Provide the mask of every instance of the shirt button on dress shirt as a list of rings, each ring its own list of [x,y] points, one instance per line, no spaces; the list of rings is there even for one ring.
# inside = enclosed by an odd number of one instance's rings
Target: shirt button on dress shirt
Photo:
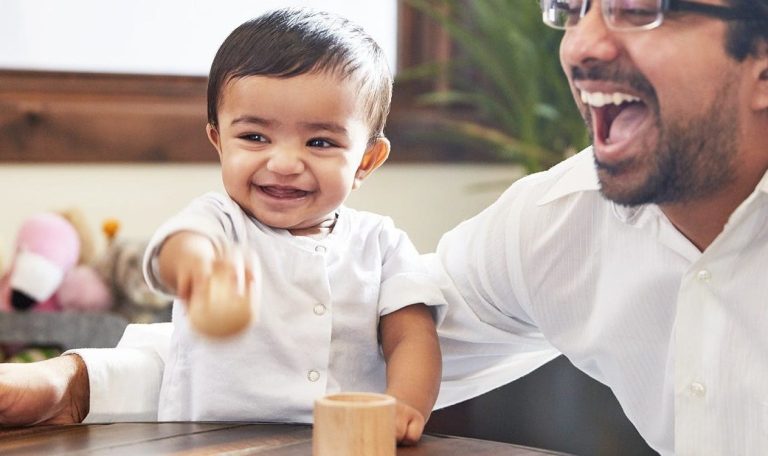
[[[703,397],[706,393],[706,386],[699,382],[692,382],[689,387],[691,395],[695,397]]]
[[[326,247],[322,245],[317,245],[314,250],[315,250],[316,253],[323,254],[327,251]]]
[[[317,304],[313,307],[313,311],[316,315],[320,316],[324,315],[326,311],[326,306],[325,306],[322,304]]]
[[[698,280],[702,282],[709,282],[711,278],[711,274],[709,270],[703,269],[698,272],[697,275]]]
[[[319,372],[313,369],[313,370],[308,371],[307,375],[307,379],[311,382],[315,382],[319,380],[320,376]]]

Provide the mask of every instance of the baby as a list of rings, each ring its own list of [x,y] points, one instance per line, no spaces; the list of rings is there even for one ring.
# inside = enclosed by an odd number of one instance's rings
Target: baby
[[[199,198],[157,230],[145,257],[145,273],[152,288],[177,296],[173,311],[174,330],[163,374],[158,416],[159,420],[231,420],[311,422],[314,399],[330,393],[344,391],[378,391],[396,397],[396,439],[406,445],[419,440],[439,389],[441,359],[431,307],[442,305],[442,296],[423,271],[418,253],[404,233],[394,227],[389,218],[344,207],[344,200],[387,159],[391,147],[383,132],[391,98],[392,78],[381,49],[363,30],[348,21],[327,13],[300,9],[278,9],[241,25],[224,41],[212,63],[208,87],[208,137],[220,156],[225,194],[209,193]],[[248,267],[237,289],[238,256],[243,256]],[[231,299],[210,299],[221,282]],[[251,325],[248,297],[260,306]],[[234,336],[213,338],[205,334],[221,335],[237,330]]]

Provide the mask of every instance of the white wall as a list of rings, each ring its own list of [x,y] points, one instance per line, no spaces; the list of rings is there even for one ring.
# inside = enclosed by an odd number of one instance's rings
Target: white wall
[[[121,221],[120,236],[132,238],[148,238],[158,225],[196,196],[210,190],[222,190],[218,165],[0,165],[0,188],[2,215],[0,219],[0,259],[5,267],[10,260],[16,231],[25,218],[38,211],[59,210],[74,207],[81,208],[101,241],[100,225],[105,218],[116,218]],[[496,199],[503,189],[521,175],[519,169],[510,165],[409,164],[386,164],[349,197],[348,206],[390,215],[400,227],[408,232],[419,250],[423,252],[432,251],[442,233],[475,214]]]
[[[3,0],[0,16],[0,68],[130,73],[206,75],[216,50],[227,35],[239,24],[268,10],[284,6],[308,6],[338,13],[361,25],[380,45],[389,57],[391,68],[395,70],[397,0],[356,1],[340,0],[162,0]]]

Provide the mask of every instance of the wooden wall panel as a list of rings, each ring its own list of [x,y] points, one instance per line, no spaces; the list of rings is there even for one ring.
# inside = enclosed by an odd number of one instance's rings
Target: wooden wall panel
[[[0,163],[167,162],[216,162],[217,155],[205,136],[207,78],[152,75],[93,74],[89,73],[0,70]],[[396,81],[391,111],[385,132],[394,146],[389,161],[405,162],[458,161],[497,161],[481,147],[471,148],[448,141],[434,141],[443,135],[435,128],[446,114],[445,108],[419,106],[415,101],[420,94],[447,87],[448,82],[444,73],[431,80]],[[430,62],[449,60],[452,54],[451,43],[445,31],[402,0],[398,0],[398,57],[400,70]]]
[[[216,161],[216,154],[205,135],[206,112],[205,101],[206,78],[202,77],[189,77],[14,71],[0,71],[0,162],[120,162],[153,161],[195,162]]]
[[[205,136],[206,112],[206,78],[145,75],[128,75],[0,70],[0,163],[86,163],[153,162],[216,162],[217,155]],[[478,160],[477,153],[458,147],[424,140],[424,136],[441,116],[440,110],[415,106],[413,102],[419,90],[408,84],[396,83],[391,113],[385,130],[394,147],[389,162],[416,162]]]

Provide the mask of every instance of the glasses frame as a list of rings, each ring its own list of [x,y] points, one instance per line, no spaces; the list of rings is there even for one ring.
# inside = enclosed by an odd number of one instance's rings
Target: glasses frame
[[[726,21],[737,20],[753,20],[754,16],[742,8],[738,8],[683,0],[662,0],[657,19],[648,24],[633,26],[617,26],[612,22],[608,2],[604,0],[598,0],[601,5],[601,11],[606,25],[612,30],[625,31],[638,31],[654,29],[661,25],[667,12],[690,12],[705,15]],[[543,22],[549,27],[560,30],[565,30],[576,26],[589,10],[594,1],[588,0],[583,0],[580,8],[578,20],[573,24],[562,26],[557,25],[547,19],[548,8],[544,7],[552,2],[552,0],[540,0]]]

